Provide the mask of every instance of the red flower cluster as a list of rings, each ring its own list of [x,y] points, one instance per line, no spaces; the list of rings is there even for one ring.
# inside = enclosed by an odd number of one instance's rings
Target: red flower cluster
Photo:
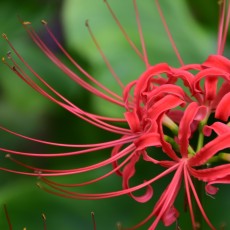
[[[179,213],[173,205],[183,182],[185,189],[187,201],[190,212],[193,229],[197,227],[192,202],[193,196],[204,219],[211,229],[215,229],[206,215],[194,185],[194,178],[206,183],[206,193],[213,195],[219,190],[212,184],[223,183],[230,184],[230,166],[229,162],[230,136],[230,127],[228,123],[230,112],[229,102],[230,98],[230,61],[222,56],[227,35],[230,13],[230,4],[223,0],[221,4],[218,44],[218,50],[216,55],[210,55],[204,63],[185,65],[180,56],[172,39],[160,7],[157,0],[156,3],[165,27],[181,65],[179,68],[174,68],[165,63],[161,63],[153,66],[149,64],[138,13],[136,1],[133,0],[143,52],[139,51],[127,35],[109,5],[105,2],[115,20],[128,41],[146,65],[146,71],[138,78],[124,87],[114,72],[110,64],[101,50],[88,25],[92,37],[112,74],[123,89],[123,98],[102,85],[73,60],[56,39],[44,21],[45,28],[64,54],[96,87],[83,80],[56,57],[31,27],[30,22],[22,22],[32,39],[41,50],[68,76],[84,88],[96,95],[112,103],[123,107],[126,111],[123,118],[109,118],[87,112],[75,105],[65,98],[40,77],[20,55],[4,34],[4,36],[14,52],[31,73],[37,78],[39,84],[32,80],[9,54],[9,58],[14,66],[3,60],[22,80],[23,80],[41,94],[75,115],[88,122],[107,131],[122,135],[119,139],[97,144],[76,145],[55,143],[31,138],[16,133],[1,127],[5,131],[29,140],[50,145],[75,148],[80,149],[75,151],[53,154],[20,152],[1,148],[3,152],[31,157],[65,157],[97,151],[111,148],[111,156],[101,162],[85,167],[63,170],[54,170],[31,167],[17,160],[10,155],[10,159],[32,171],[19,172],[11,169],[1,168],[7,171],[29,175],[40,176],[42,182],[41,187],[48,192],[65,197],[81,199],[103,199],[127,194],[137,201],[143,203],[149,201],[153,195],[153,186],[155,182],[168,175],[174,173],[173,177],[151,212],[143,221],[131,229],[136,229],[152,219],[149,229],[156,229],[159,221],[163,221],[165,226],[169,226],[177,220]],[[122,177],[122,189],[118,191],[95,194],[83,194],[66,189],[66,187],[77,187],[94,183],[109,176],[114,173]],[[98,178],[78,184],[62,184],[51,181],[45,176],[57,176],[83,173],[103,167],[112,163],[113,168],[110,172]],[[141,159],[151,163],[162,167],[163,171],[153,178],[135,186],[129,186],[130,179],[136,174],[135,165]],[[146,187],[145,195],[137,196],[132,193]],[[154,153],[154,149],[162,149],[162,156],[159,160]],[[128,127],[119,126],[120,123],[126,123]],[[217,135],[209,137],[212,132]],[[213,166],[212,162],[219,162]],[[217,120],[213,123],[213,117]],[[46,89],[42,88],[42,84]]]

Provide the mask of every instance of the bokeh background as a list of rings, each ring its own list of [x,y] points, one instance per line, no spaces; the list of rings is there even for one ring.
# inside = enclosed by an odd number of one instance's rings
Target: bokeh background
[[[54,65],[42,53],[33,43],[20,23],[18,17],[26,21],[30,21],[37,32],[46,42],[56,55],[65,62],[64,57],[50,39],[40,21],[45,19],[58,39],[73,57],[98,80],[116,92],[121,93],[120,89],[115,83],[93,43],[85,26],[85,20],[88,19],[93,32],[118,75],[125,84],[130,81],[136,79],[144,70],[144,66],[127,42],[113,20],[103,1],[83,0],[24,0],[20,1],[12,0],[0,0],[0,31],[7,34],[10,40],[19,52],[42,77],[67,98],[88,111],[111,116],[122,116],[123,111],[119,107],[112,106],[84,90],[66,76]],[[156,197],[146,204],[139,204],[127,196],[100,201],[83,201],[66,199],[48,194],[36,187],[37,178],[16,175],[0,171],[0,230],[9,229],[3,209],[5,203],[14,229],[43,230],[43,223],[41,214],[45,213],[47,220],[47,230],[94,230],[90,212],[95,212],[97,230],[108,230],[116,229],[116,223],[120,222],[125,226],[132,226],[140,221],[149,214],[158,196],[167,184],[167,180],[162,180],[154,186]],[[0,124],[22,134],[51,141],[71,143],[93,143],[113,139],[118,137],[95,128],[79,119],[35,92],[3,64],[0,67]],[[202,0],[198,1],[188,0],[177,0],[173,1],[161,0],[161,5],[176,44],[185,63],[203,62],[208,55],[216,52],[218,19],[218,6],[217,1]],[[167,37],[153,0],[146,0],[138,2],[148,54],[152,64],[166,62],[174,66],[179,66],[178,62]],[[209,217],[218,229],[230,229],[230,203],[228,186],[221,187],[215,199],[203,194],[203,203]],[[108,156],[108,150],[100,153],[92,153],[79,159],[75,157],[66,159],[20,159],[37,166],[55,168],[72,168],[85,164],[89,164]],[[113,8],[125,29],[137,46],[141,47],[138,34],[132,0],[120,1],[109,0]],[[4,132],[0,132],[0,147],[24,151],[43,152],[52,152],[65,151],[57,148],[52,148],[17,138]],[[115,176],[97,185],[81,191],[110,191],[121,189],[121,181],[119,177]],[[190,229],[190,222],[189,213],[183,213],[184,194],[183,189],[177,202],[177,206],[181,213],[179,224],[182,229]],[[152,175],[158,169],[140,162],[138,166],[138,174],[133,182],[138,183]],[[5,153],[0,151],[0,167],[18,168],[10,160],[5,158]],[[0,44],[0,52],[3,57],[11,49],[2,38]],[[82,176],[86,178],[96,177],[109,170],[109,167]],[[76,182],[85,178],[73,177],[59,179]],[[158,229],[166,229],[163,225],[159,225]],[[227,45],[225,56],[229,56]],[[205,224],[201,229],[209,229]],[[169,229],[176,229],[174,224]],[[147,229],[147,225],[141,229]]]

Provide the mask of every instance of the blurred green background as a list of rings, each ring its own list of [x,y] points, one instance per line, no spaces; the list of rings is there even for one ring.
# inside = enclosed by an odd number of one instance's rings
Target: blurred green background
[[[33,43],[19,22],[18,16],[24,20],[32,22],[33,26],[38,33],[49,45],[57,56],[64,60],[62,55],[49,38],[40,22],[42,18],[46,20],[58,39],[73,57],[98,80],[116,92],[121,93],[95,47],[84,24],[86,19],[89,19],[90,25],[103,50],[110,61],[117,74],[125,84],[137,78],[144,70],[144,66],[127,42],[113,20],[103,1],[83,0],[36,0],[20,1],[12,0],[6,1],[0,0],[0,31],[6,34],[19,52],[41,76],[67,98],[88,111],[111,116],[122,116],[123,110],[115,106],[110,105],[79,87],[52,64]],[[41,213],[45,213],[47,218],[47,230],[94,230],[90,212],[94,211],[98,230],[108,230],[116,229],[116,223],[121,221],[124,226],[132,226],[140,221],[149,214],[158,196],[167,184],[167,180],[162,180],[154,186],[156,197],[146,204],[139,204],[127,196],[99,201],[87,201],[71,200],[53,196],[42,191],[36,186],[37,178],[16,175],[0,171],[0,230],[8,229],[6,218],[2,206],[6,204],[14,230],[20,230],[24,227],[31,230],[43,230]],[[1,125],[25,135],[59,142],[74,143],[94,143],[118,138],[87,124],[35,92],[4,65],[0,67],[0,119]],[[209,1],[177,0],[173,1],[161,0],[161,5],[176,44],[185,63],[203,62],[208,55],[216,51],[218,11],[217,1]],[[148,54],[152,64],[166,62],[174,66],[180,66],[169,42],[153,0],[146,0],[138,3]],[[230,203],[228,186],[222,186],[214,200],[204,194],[203,201],[208,215],[214,225],[221,229],[221,225],[226,225],[225,230],[230,229],[229,212]],[[140,43],[133,9],[132,0],[120,1],[108,0],[127,32],[140,49]],[[73,168],[83,161],[88,163],[98,161],[110,153],[103,151],[99,157],[97,153],[91,153],[79,160],[75,157],[64,160],[31,159],[28,163],[35,164],[42,167],[61,168]],[[1,147],[24,151],[45,152],[59,152],[59,149],[35,144],[15,137],[4,132],[0,132]],[[119,177],[115,176],[86,191],[111,191],[121,189],[121,181]],[[184,195],[182,191],[176,205],[181,213],[179,224],[183,230],[191,229],[189,213],[183,213],[183,203]],[[151,165],[139,164],[136,179],[137,183],[152,174],[156,169]],[[16,168],[17,166],[5,158],[5,152],[0,152],[1,167],[7,167]],[[3,57],[11,49],[2,38],[0,44],[0,52]],[[109,170],[109,167],[86,175],[86,178],[96,177]],[[83,179],[74,175],[68,181],[76,182]],[[167,229],[160,224],[158,229]],[[226,47],[226,57],[230,56]],[[168,229],[176,229],[175,224]],[[206,225],[201,229],[209,229]],[[148,224],[141,229],[147,229]]]

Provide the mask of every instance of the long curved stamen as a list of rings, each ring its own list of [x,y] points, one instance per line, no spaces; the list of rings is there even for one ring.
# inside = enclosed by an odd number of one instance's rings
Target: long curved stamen
[[[90,123],[103,129],[114,132],[117,132],[121,134],[123,133],[124,134],[129,131],[129,130],[106,123],[100,120],[95,116],[94,115],[82,110],[64,97],[55,90],[37,74],[26,62],[27,66],[27,67],[44,85],[56,95],[64,101],[65,103],[60,102],[45,91],[28,76],[18,65],[14,60],[11,56],[10,59],[13,62],[14,66],[10,68],[23,80],[38,92],[42,94],[44,96],[48,98],[52,101],[58,104],[63,107],[67,110]],[[66,103],[70,105],[68,105],[64,104]]]
[[[200,201],[195,188],[191,179],[189,175],[187,178],[190,186],[192,190],[194,196],[197,204],[200,210],[203,217],[212,230],[215,230],[215,227],[212,225],[205,212]]]
[[[55,157],[65,157],[69,156],[78,155],[86,153],[93,152],[104,149],[110,148],[120,144],[132,143],[136,138],[137,137],[131,137],[133,138],[123,140],[121,139],[117,141],[106,142],[93,145],[89,145],[89,148],[81,150],[68,152],[52,153],[37,153],[25,152],[10,150],[11,149],[0,148],[0,152],[1,151],[11,154],[24,156],[33,157],[42,157],[46,158]],[[78,145],[81,146],[88,146],[86,145]],[[134,145],[133,143],[132,146]],[[134,147],[133,148],[134,150]]]
[[[98,50],[102,57],[107,67],[111,73],[114,78],[122,89],[124,89],[124,86],[120,79],[115,72],[107,58],[101,48],[93,33],[89,24],[88,19],[85,23],[86,26],[93,41]]]
[[[84,194],[71,191],[64,190],[60,188],[57,185],[57,187],[52,184],[47,184],[51,187],[58,191],[60,192],[56,192],[45,187],[40,184],[41,188],[51,193],[56,193],[56,195],[68,197],[68,198],[81,199],[93,200],[98,199],[104,199],[119,196],[132,193],[143,188],[144,188],[158,180],[174,171],[178,166],[179,165],[175,165],[167,169],[155,177],[138,185],[125,189],[119,190],[119,191],[103,193],[93,194],[88,194],[84,193]],[[138,223],[138,226],[140,226],[147,222],[149,219],[140,225]],[[131,228],[134,229],[136,228]]]
[[[122,26],[112,9],[107,1],[108,0],[104,0],[105,3],[111,14],[119,28],[123,34],[125,38],[130,45],[137,54],[141,59],[142,60],[145,62],[143,55],[138,49],[131,39],[130,38]]]
[[[44,230],[47,230],[46,217],[44,213],[42,213],[43,224]]]
[[[51,61],[61,69],[64,73],[75,81],[84,88],[96,95],[106,100],[116,104],[123,107],[125,105],[120,101],[118,101],[114,99],[103,93],[85,81],[81,79],[78,75],[71,70],[55,56],[47,46],[41,40],[36,33],[32,30],[28,30],[26,31],[30,32],[31,37],[33,40],[38,46],[47,56]],[[11,43],[5,34],[3,36],[11,48],[23,64],[27,67],[29,71],[35,75],[38,78],[36,73],[22,57]],[[122,100],[122,98],[119,99]]]
[[[147,217],[136,225],[131,228],[127,228],[125,229],[129,230],[137,229],[142,226],[150,220],[155,215],[155,211],[152,211]],[[151,180],[154,180],[150,182],[152,182],[151,184],[157,180],[158,180],[164,176],[174,171],[178,168],[178,164],[176,164],[170,168],[166,170],[165,171],[154,178]]]
[[[99,82],[94,78],[79,65],[68,53],[58,41],[52,32],[49,28],[47,24],[43,19],[42,22],[46,29],[48,33],[51,37],[53,40],[58,46],[65,55],[72,63],[76,68],[80,70],[88,79],[97,85],[102,89],[109,93],[115,97],[119,99],[123,99],[122,98],[113,92],[111,91]],[[110,71],[112,75],[116,75],[114,76],[119,83],[119,84],[123,84],[120,81],[119,77],[115,74],[114,70],[109,68]],[[108,65],[112,68],[110,64]]]
[[[150,65],[148,59],[147,51],[146,48],[143,34],[142,30],[142,26],[141,26],[139,14],[138,9],[136,2],[136,0],[133,0],[133,3],[135,11],[136,19],[138,27],[139,34],[142,47],[142,48],[143,53],[144,61],[147,69]]]
[[[159,3],[158,0],[155,0],[157,8],[158,8],[158,11],[159,13],[163,24],[166,32],[167,34],[173,49],[176,55],[178,60],[179,60],[181,66],[184,66],[184,63],[177,48],[172,36],[167,24],[161,8]]]
[[[131,132],[127,129],[112,125],[108,123],[102,121],[98,119],[91,114],[83,110],[71,103],[71,105],[70,106],[55,99],[49,94],[41,88],[34,82],[32,82],[34,83],[29,85],[34,88],[37,91],[54,102],[80,118],[102,129],[112,132],[120,134],[126,134]],[[57,95],[63,99],[64,101],[69,103],[69,101],[54,90],[51,90],[56,93],[57,93]],[[15,73],[21,78],[24,79],[23,75],[18,72],[17,69],[14,68]]]
[[[91,212],[91,215],[93,223],[93,230],[96,230],[96,224],[94,212]]]
[[[88,172],[93,170],[98,169],[105,166],[110,164],[122,158],[127,155],[131,152],[134,151],[135,148],[133,144],[130,145],[122,150],[114,156],[111,158],[109,158],[98,163],[92,164],[92,165],[79,168],[75,169],[57,170],[53,169],[53,170],[41,168],[33,167],[26,164],[7,155],[6,157],[25,168],[35,171],[35,173],[33,173],[27,172],[29,173],[24,172],[20,172],[17,174],[22,174],[26,175],[35,176],[39,175],[40,176],[63,176],[76,174]]]
[[[192,224],[192,226],[196,226],[196,223],[194,215],[193,208],[191,200],[191,196],[190,191],[189,182],[188,180],[189,174],[186,167],[184,167],[184,180],[185,184],[186,196],[186,200],[188,203],[190,213]]]
[[[219,21],[218,29],[219,27],[218,34],[217,50],[217,54],[219,54],[220,55],[222,51],[223,34],[225,18],[225,15],[226,1],[224,0],[219,2],[220,6]]]
[[[170,182],[158,199],[151,213],[142,221],[130,229],[136,229],[143,226],[147,221],[152,220],[149,230],[155,230],[161,220],[166,227],[178,220],[179,213],[174,205],[184,178],[186,198],[189,208],[193,230],[197,228],[195,212],[201,213],[200,217],[206,221],[210,228],[215,230],[205,212],[191,177],[208,182],[207,192],[214,194],[218,190],[211,185],[218,183],[229,183],[229,169],[227,164],[202,170],[196,169],[207,163],[213,163],[212,159],[220,155],[218,151],[228,148],[229,144],[228,138],[229,134],[224,133],[230,113],[226,107],[230,98],[229,87],[219,89],[217,80],[222,79],[220,83],[229,84],[229,59],[222,57],[227,36],[230,18],[230,1],[222,0],[218,37],[217,55],[211,55],[204,63],[185,65],[176,46],[160,5],[159,0],[155,0],[160,17],[175,54],[181,66],[177,68],[172,67],[165,63],[150,66],[140,18],[138,5],[136,0],[132,1],[136,18],[141,49],[139,50],[129,37],[106,0],[104,1],[113,18],[131,47],[146,66],[146,70],[135,80],[131,82],[125,87],[115,72],[105,54],[102,50],[88,23],[86,25],[93,41],[101,55],[109,71],[123,92],[123,97],[108,88],[95,79],[75,61],[58,41],[44,20],[42,22],[47,32],[70,64],[78,70],[77,74],[64,64],[51,50],[32,27],[30,22],[21,22],[33,41],[41,50],[60,70],[84,89],[112,104],[124,109],[125,114],[121,114],[121,118],[103,116],[85,111],[63,96],[42,78],[21,56],[8,39],[4,33],[3,36],[15,54],[18,62],[8,54],[8,60],[1,59],[15,74],[40,94],[63,108],[79,118],[101,129],[120,135],[118,139],[101,143],[83,144],[71,144],[59,143],[28,137],[0,126],[0,131],[28,141],[61,148],[53,153],[42,153],[26,152],[0,148],[0,152],[9,153],[5,156],[20,169],[13,170],[8,168],[1,167],[0,170],[23,175],[40,177],[39,187],[52,194],[73,199],[86,199],[90,200],[105,199],[128,194],[138,202],[143,203],[151,199],[153,195],[152,184],[162,178],[172,173]],[[118,174],[123,181],[122,188],[98,193],[85,193],[80,187],[94,184],[114,174]],[[163,168],[160,173],[148,180],[136,186],[130,187],[131,180],[137,172],[137,164],[141,160]],[[64,165],[53,169],[45,165],[38,167],[25,163],[24,156],[34,161],[34,157],[45,158],[60,157],[63,162],[77,158],[79,165],[69,166]],[[202,130],[199,122],[203,122],[207,113],[213,113],[214,117],[222,123],[221,127],[213,127],[208,123],[216,134],[214,140],[202,141],[208,130]],[[54,181],[48,177],[68,176],[72,175],[81,180],[76,183],[63,183]],[[103,150],[108,150],[108,154],[104,153],[98,158],[87,161],[88,155],[82,157],[77,155],[90,153],[93,157]],[[155,157],[154,147],[161,148],[163,157],[159,159]],[[195,153],[189,144],[194,142],[198,143],[198,148],[202,150]],[[146,190],[144,195],[138,196],[132,193],[141,189]],[[88,180],[80,177],[82,173],[93,176]],[[193,197],[198,209],[194,211],[192,201]],[[97,177],[93,173],[97,170],[102,173]],[[18,63],[25,65],[23,69]],[[198,138],[192,138],[200,133]],[[106,169],[104,175],[101,169]],[[81,162],[82,158],[87,160]],[[77,190],[73,191],[74,186]],[[75,156],[66,159],[69,156]]]
[[[177,164],[177,168],[174,176],[170,183],[163,194],[161,196],[159,200],[152,213],[154,215],[156,215],[156,218],[150,228],[150,229],[154,230],[157,226],[160,220],[166,212],[172,206],[179,191],[180,186],[182,178],[182,175],[181,175],[184,165],[185,164]]]
[[[6,205],[4,203],[3,209],[4,207],[4,212],[6,217],[9,229],[9,230],[13,230],[13,227],[10,219]]]
[[[56,146],[72,148],[91,148],[103,146],[106,147],[104,146],[112,147],[117,145],[118,144],[122,144],[126,143],[131,142],[137,138],[140,134],[132,135],[118,139],[106,142],[97,143],[93,144],[70,144],[53,142],[45,141],[43,140],[30,137],[17,133],[2,126],[0,126],[0,129],[11,134],[27,140],[28,140],[43,144]]]
[[[223,54],[226,41],[229,28],[230,16],[230,3],[228,0],[228,7],[226,7],[227,9],[227,14],[225,18],[225,23],[224,23],[225,25],[223,30],[223,34],[221,43],[220,54]],[[225,10],[224,8],[223,10]]]
[[[97,178],[92,180],[80,183],[66,184],[62,184],[46,179],[48,178],[42,177],[41,176],[41,180],[45,182],[46,183],[52,184],[59,187],[78,187],[87,185],[98,182],[99,181],[113,174],[121,168],[132,158],[135,153],[134,152],[129,156],[121,163],[115,168],[109,172],[100,177]]]

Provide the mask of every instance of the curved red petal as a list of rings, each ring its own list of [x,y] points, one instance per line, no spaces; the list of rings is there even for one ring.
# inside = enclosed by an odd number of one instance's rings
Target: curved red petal
[[[141,131],[140,130],[140,121],[138,116],[135,110],[132,112],[127,112],[125,113],[125,117],[128,123],[130,128],[133,133]]]
[[[208,58],[202,65],[203,68],[208,68],[213,67],[218,68],[226,72],[230,73],[230,60],[225,57],[221,55],[210,55]]]
[[[141,152],[136,152],[136,153],[132,158],[129,163],[125,166],[122,174],[123,176],[123,184],[122,182],[123,188],[124,190],[129,189],[129,180],[134,176],[136,171],[135,168],[136,163],[138,162],[141,154]],[[143,203],[148,201],[150,200],[153,194],[153,190],[150,184],[146,188],[146,193],[145,191],[144,195],[138,196],[136,196],[131,193],[129,195],[138,202]]]
[[[211,195],[215,195],[218,191],[219,189],[218,188],[213,186],[209,183],[205,186],[205,188],[206,192]]]
[[[230,92],[230,81],[226,81],[222,83],[218,93],[217,94],[213,101],[211,105],[212,108],[215,109],[224,96],[225,95]]]
[[[189,166],[189,172],[196,178],[205,182],[209,182],[216,181],[220,179],[220,180],[224,178],[228,178],[230,174],[230,164],[226,164],[224,165],[220,165],[215,167],[204,169],[200,169],[190,168]],[[230,180],[229,181],[230,183]]]
[[[228,148],[230,147],[230,132],[229,132],[217,137],[213,140],[207,143],[200,151],[196,153],[197,154],[189,159],[188,160],[189,165],[194,167],[195,166],[200,166],[207,162],[209,159],[219,151],[223,149]]]
[[[230,127],[227,125],[223,123],[220,122],[216,122],[211,125],[209,127],[208,125],[204,126],[203,131],[204,135],[206,136],[210,136],[211,134],[212,130],[216,132],[217,135],[222,135],[226,133],[226,132],[230,132]]]
[[[182,156],[183,157],[187,157],[188,153],[189,140],[191,136],[191,125],[195,119],[199,121],[203,119],[204,119],[207,114],[208,110],[207,107],[203,106],[199,106],[196,102],[191,102],[193,103],[189,104],[185,111],[180,123],[179,126],[178,141],[179,139],[180,152]]]
[[[224,121],[227,121],[230,115],[230,108],[229,104],[230,98],[230,92],[226,94],[225,94],[217,106],[215,114],[215,118],[220,119]]]
[[[147,147],[158,146],[158,147],[161,146],[160,137],[158,133],[149,133],[142,135],[140,138],[135,141],[134,140],[135,147],[136,145],[136,150],[143,150],[147,148]]]

